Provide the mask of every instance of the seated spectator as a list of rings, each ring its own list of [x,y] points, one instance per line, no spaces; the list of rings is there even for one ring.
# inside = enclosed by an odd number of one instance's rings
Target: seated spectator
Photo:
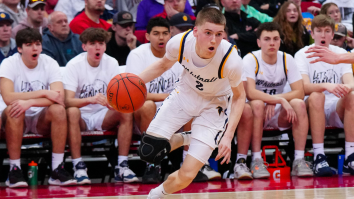
[[[346,27],[342,24],[337,24],[335,25],[334,36],[330,44],[336,46],[340,47],[344,49],[349,52],[354,48],[353,45],[353,39],[349,37],[347,37],[347,31]]]
[[[11,19],[14,21],[12,25],[12,27],[14,27],[19,24],[22,20],[26,19],[27,15],[26,11],[21,7],[20,8],[18,7],[20,0],[2,0],[2,3],[0,3],[0,12],[5,12],[9,14]]]
[[[0,63],[6,58],[13,55],[13,54],[17,53],[17,48],[15,40],[12,37],[11,39],[11,34],[12,26],[11,26],[14,21],[11,19],[9,14],[2,12],[0,12],[0,58]]]
[[[335,3],[339,8],[341,15],[341,23],[347,27],[347,30],[350,37],[353,37],[353,21],[354,5],[354,1],[350,0],[344,1],[346,0],[326,0],[323,5],[324,6],[329,3]]]
[[[166,19],[169,21],[172,16],[178,13],[183,13],[185,9],[187,0],[164,0],[164,8],[163,12],[160,13],[154,16],[155,17],[161,17]],[[190,17],[194,22],[196,18],[195,19],[194,13],[193,15],[190,15]]]
[[[59,66],[64,66],[74,57],[79,54],[83,52],[82,45],[81,41],[79,39],[79,35],[75,34],[70,30],[66,15],[59,11],[55,11],[49,15],[48,20],[48,29],[45,29],[43,33],[43,53],[48,55],[54,59],[58,62]]]
[[[44,33],[43,32],[43,29],[47,27],[47,20],[44,16],[45,12],[44,13],[44,8],[46,5],[46,0],[29,0],[26,10],[28,16],[24,19],[16,26],[13,28],[12,33],[12,38],[16,38],[15,37],[18,31],[27,28],[33,28],[39,30],[40,34]]]
[[[249,5],[253,7],[257,10],[265,14],[266,14],[271,17],[275,17],[278,11],[281,6],[285,1],[286,0],[273,0],[275,1],[267,0],[251,0],[249,4]]]
[[[171,37],[172,37],[180,33],[184,32],[188,30],[193,29],[194,25],[194,24],[190,16],[184,13],[179,13],[172,16],[169,22],[170,23]]]
[[[110,40],[107,44],[106,54],[113,57],[117,60],[119,65],[126,65],[126,60],[130,52],[141,44],[133,33],[134,27],[135,22],[131,13],[123,11],[114,15],[113,19],[112,32],[112,36]]]
[[[281,45],[280,50],[294,56],[297,51],[302,48],[306,45],[309,45],[310,36],[306,29],[302,24],[302,17],[300,9],[298,5],[291,1],[288,1],[283,4],[279,10],[278,14],[274,17],[273,21],[279,24],[281,28],[282,34],[282,41]]]
[[[47,0],[47,5],[46,3],[45,11],[46,11],[48,15],[52,13],[53,12],[55,7],[58,2],[58,0]]]
[[[70,23],[78,13],[82,11],[85,7],[85,0],[58,0],[58,1],[54,9],[54,11],[60,11],[64,13],[65,13],[68,18],[68,22]]]
[[[137,30],[146,30],[147,23],[148,23],[151,18],[160,13],[164,11],[164,0],[142,0],[138,6],[137,15],[137,22],[135,26]],[[195,16],[190,5],[188,1],[186,1],[185,8],[183,12],[189,15]],[[176,1],[178,0],[174,0],[172,1]],[[182,0],[180,1],[184,1],[186,0]]]
[[[111,24],[107,23],[104,19],[100,19],[100,15],[104,13],[105,7],[105,0],[85,0],[85,10],[74,18],[70,23],[70,27],[73,33],[77,34],[81,34],[84,30],[90,27],[97,28],[102,28],[106,30],[108,30],[111,26]]]
[[[65,104],[67,108],[68,121],[69,141],[72,157],[73,166],[75,171],[74,176],[77,180],[79,184],[90,184],[91,182],[87,174],[87,168],[81,157],[81,131],[94,130],[109,130],[117,128],[118,149],[118,164],[115,168],[115,181],[120,182],[136,182],[138,179],[133,171],[128,168],[128,155],[132,138],[133,122],[133,114],[120,113],[112,109],[107,101],[107,86],[112,78],[120,73],[118,62],[113,58],[105,54],[106,44],[109,40],[110,34],[102,28],[87,28],[80,36],[83,48],[85,52],[80,54],[68,62],[66,68],[64,77],[65,99]],[[135,116],[139,115],[140,121],[146,121],[146,116],[149,116],[148,121],[151,121],[156,112],[147,110],[145,104],[142,108],[135,112]]]
[[[51,185],[72,185],[78,183],[64,168],[64,152],[67,139],[67,120],[64,102],[64,91],[62,81],[62,77],[57,62],[47,55],[41,54],[42,48],[42,38],[37,29],[27,28],[20,30],[16,36],[16,41],[19,52],[3,61],[0,70],[0,88],[3,101],[7,106],[2,112],[2,117],[3,131],[5,131],[8,152],[10,159],[10,170],[6,184],[9,188],[22,187],[27,187],[28,185],[22,173],[20,161],[22,140],[24,134],[31,132],[40,135],[46,135],[51,134],[52,142],[52,171],[48,183]]]
[[[197,0],[196,10],[195,12],[195,16],[197,16],[197,15],[204,7],[210,5],[208,6],[212,5],[216,7],[214,8],[218,7],[220,11],[220,4],[219,0]]]
[[[341,14],[339,9],[337,5],[338,4],[332,3],[327,3],[325,4],[321,7],[320,14],[323,14],[328,16],[332,18],[335,22],[336,23],[341,23]]]
[[[335,28],[334,20],[327,16],[323,15],[317,15],[312,22],[312,36],[315,42],[314,44],[303,48],[295,54],[295,59],[303,80],[305,95],[308,96],[306,103],[309,113],[309,118],[311,129],[311,135],[313,143],[314,160],[313,169],[315,176],[332,176],[333,172],[329,165],[324,152],[324,139],[325,127],[328,126],[339,128],[344,128],[345,138],[345,158],[343,170],[343,174],[354,174],[354,169],[352,163],[354,160],[354,144],[353,139],[354,135],[353,128],[353,118],[354,84],[352,66],[349,64],[330,64],[323,62],[312,63],[317,57],[308,58],[309,54],[305,53],[310,47],[317,46],[322,46],[336,53],[347,53],[344,49],[330,44],[334,34]]]
[[[264,13],[262,13],[257,10],[253,7],[247,4],[251,3],[250,2],[250,0],[242,0],[241,12],[242,11],[249,15],[246,17],[250,18],[254,17],[255,18],[262,23],[267,22],[272,22],[273,20],[273,18]]]
[[[221,4],[224,6],[225,10],[226,25],[230,36],[230,38],[234,39],[237,45],[241,52],[242,57],[250,52],[258,49],[256,33],[255,32],[256,28],[258,27],[260,23],[257,19],[253,18],[248,18],[246,13],[241,10],[241,0],[233,1],[235,0],[221,0]]]

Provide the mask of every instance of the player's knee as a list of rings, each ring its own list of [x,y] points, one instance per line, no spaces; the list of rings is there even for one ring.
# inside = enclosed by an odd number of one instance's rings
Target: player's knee
[[[120,122],[121,124],[126,123],[132,123],[133,121],[133,113],[122,113],[116,112],[116,114],[120,115]]]
[[[306,105],[304,101],[300,99],[294,99],[290,101],[290,105],[292,106],[296,113],[298,113],[298,116],[299,118],[301,114],[302,116],[306,114],[307,114],[306,107]]]
[[[66,115],[66,111],[64,107],[62,105],[56,104],[54,104],[48,107],[48,114],[49,114],[54,117],[58,119],[66,120],[67,119]]]
[[[350,111],[354,111],[354,92],[350,92],[346,97],[347,97],[345,107],[346,105],[346,109]]]
[[[197,173],[184,171],[185,170],[180,169],[178,173],[178,177],[181,183],[184,184],[190,184],[193,180],[196,177]]]
[[[253,100],[255,101],[251,101],[251,105],[253,114],[253,116],[259,118],[263,118],[264,116],[264,108],[265,106],[263,101],[259,100]]]
[[[324,109],[325,95],[324,93],[320,92],[314,92],[312,93],[311,93],[308,99],[309,107],[312,109],[321,110],[319,109]]]
[[[143,134],[140,145],[138,151],[141,160],[151,163],[158,164],[164,159],[166,155],[170,152],[171,148],[170,144],[167,139],[163,138],[159,138],[151,135]]]
[[[6,107],[3,112],[3,116],[2,118],[5,125],[6,120],[7,121],[11,121],[11,123],[20,124],[24,122],[25,116],[25,112],[21,114],[20,114],[16,117],[11,117],[11,113],[12,105],[10,105]]]
[[[146,101],[141,109],[141,113],[140,113],[142,118],[146,119],[150,119],[151,119],[151,121],[154,116],[156,112],[156,106],[155,102],[154,102],[150,100]]]
[[[79,108],[75,107],[70,107],[66,109],[66,111],[69,123],[70,122],[79,122],[79,121],[81,117],[81,112]]]
[[[244,107],[244,109],[241,116],[241,121],[245,122],[253,120],[253,116],[252,109],[250,105],[246,103]]]

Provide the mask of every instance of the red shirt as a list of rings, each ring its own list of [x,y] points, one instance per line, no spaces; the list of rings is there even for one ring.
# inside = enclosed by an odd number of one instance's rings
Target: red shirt
[[[98,28],[102,28],[106,30],[108,30],[111,26],[112,25],[108,23],[104,20],[102,19],[99,19],[99,23],[97,23],[88,18],[84,11],[83,12],[75,17],[70,23],[70,25],[69,25],[73,33],[80,34],[86,29],[91,27]]]
[[[153,17],[161,17],[167,19],[169,18],[167,18],[167,14],[164,8],[163,12],[156,15]],[[196,19],[196,17],[192,15],[189,15],[192,21],[195,21]]]

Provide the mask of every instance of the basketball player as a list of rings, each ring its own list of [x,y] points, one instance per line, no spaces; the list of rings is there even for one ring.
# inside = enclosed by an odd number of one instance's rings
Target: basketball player
[[[243,85],[241,81],[242,69],[242,60],[238,55],[234,46],[223,39],[223,33],[226,21],[221,12],[213,8],[208,8],[199,12],[194,29],[175,36],[168,42],[165,56],[144,70],[140,75],[144,82],[149,82],[161,75],[170,68],[178,61],[185,68],[174,90],[163,103],[143,137],[139,149],[139,153],[142,160],[155,163],[160,162],[167,153],[183,145],[189,145],[188,154],[180,169],[170,175],[166,181],[155,189],[151,190],[148,199],[162,198],[166,195],[181,190],[189,185],[202,167],[208,160],[215,147],[219,144],[219,152],[215,160],[223,158],[221,164],[230,162],[231,142],[245,103],[245,95]],[[191,134],[173,134],[191,119],[193,119]],[[230,115],[229,121],[226,113]],[[229,127],[225,130],[227,123]]]
[[[293,163],[292,175],[297,176],[313,176],[313,171],[309,168],[309,164],[304,159],[304,152],[308,131],[308,119],[305,104],[303,100],[304,95],[302,79],[301,75],[297,68],[294,58],[289,54],[279,51],[281,41],[280,28],[276,23],[268,22],[260,25],[257,29],[257,42],[261,50],[251,52],[243,58],[244,66],[244,76],[247,80],[246,86],[246,91],[248,102],[245,106],[240,122],[237,135],[238,145],[238,151],[236,164],[234,168],[235,174],[235,178],[241,179],[264,178],[269,178],[270,175],[265,166],[260,153],[263,130],[268,127],[274,128],[283,131],[287,129],[292,128],[295,144],[295,160]],[[251,173],[246,165],[247,154],[250,142],[252,145],[252,154]],[[290,85],[291,91],[287,93],[282,93],[287,81]]]
[[[314,57],[307,58],[308,55],[305,53],[310,47],[319,46],[327,52],[327,49],[336,53],[346,53],[346,50],[336,46],[329,45],[334,36],[335,22],[330,17],[323,15],[318,15],[312,21],[311,29],[315,44],[305,47],[295,54],[297,65],[303,77],[305,94],[307,95],[306,104],[309,111],[309,115],[315,160],[313,169],[315,176],[332,176],[332,171],[329,166],[324,153],[324,134],[326,126],[344,128],[345,134],[345,159],[343,173],[347,173],[354,174],[354,130],[353,126],[354,116],[354,94],[353,90],[354,86],[353,72],[350,64],[330,64],[323,62],[317,62]]]
[[[88,184],[91,182],[87,174],[87,168],[81,157],[81,131],[92,130],[109,130],[118,127],[118,136],[117,134],[119,153],[118,160],[118,164],[115,168],[115,181],[129,183],[139,181],[134,172],[129,169],[128,164],[128,155],[130,147],[132,135],[133,114],[124,114],[110,109],[106,97],[107,86],[112,78],[119,73],[119,65],[115,59],[105,54],[106,46],[106,42],[109,41],[109,33],[103,29],[97,28],[88,28],[79,36],[82,43],[83,50],[86,52],[80,54],[69,61],[66,67],[64,78],[65,98],[65,103],[67,108],[68,122],[69,140],[74,169],[74,176],[77,180],[79,184]],[[142,111],[150,112],[142,107]]]
[[[49,180],[49,184],[54,185],[71,185],[76,184],[76,181],[64,168],[63,158],[67,135],[67,120],[64,102],[64,92],[61,75],[58,63],[49,56],[42,54],[42,38],[38,30],[28,28],[19,31],[16,36],[16,41],[18,48],[18,53],[4,60],[1,65],[0,72],[0,89],[3,100],[1,104],[5,103],[7,106],[2,112],[2,130],[5,130],[6,136],[7,147],[10,159],[10,170],[6,184],[11,188],[28,186],[21,169],[20,160],[22,140],[23,134],[29,132],[41,135],[51,134],[52,142],[52,172]]]

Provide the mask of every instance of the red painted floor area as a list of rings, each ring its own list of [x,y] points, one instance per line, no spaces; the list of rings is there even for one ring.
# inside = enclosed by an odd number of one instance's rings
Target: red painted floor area
[[[199,183],[194,183],[179,193],[191,193],[214,192],[230,192],[249,191],[272,190],[301,189],[324,188],[347,187],[354,187],[354,176],[335,176],[333,177],[311,178],[300,178],[294,177],[290,179],[276,181],[272,180],[249,180],[245,181],[231,180],[224,180]],[[59,198],[82,197],[118,196],[127,195],[147,195],[151,189],[158,185],[134,184],[121,184],[107,183],[105,184],[95,184],[88,186],[61,187],[53,186],[39,186],[35,188],[21,189],[10,189],[4,187],[0,188],[0,198],[10,197],[14,199],[25,198]]]

